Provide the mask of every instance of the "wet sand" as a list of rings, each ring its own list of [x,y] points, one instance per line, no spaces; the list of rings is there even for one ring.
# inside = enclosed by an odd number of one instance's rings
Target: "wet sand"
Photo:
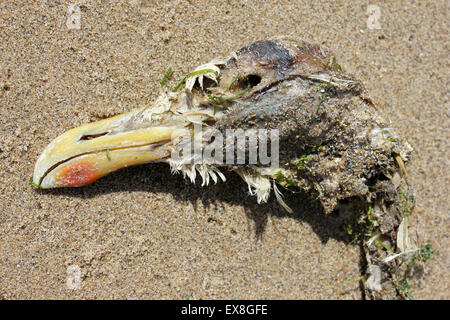
[[[33,189],[28,183],[38,155],[51,140],[69,128],[151,103],[158,96],[159,82],[170,65],[175,71],[170,86],[196,66],[257,40],[283,35],[325,45],[334,51],[344,69],[363,81],[381,112],[390,119],[400,134],[407,137],[417,153],[409,168],[409,181],[416,188],[417,200],[412,229],[422,243],[430,243],[441,253],[427,263],[420,279],[412,281],[414,298],[423,299],[449,299],[449,176],[448,39],[448,7],[446,1],[372,1],[380,10],[380,29],[368,29],[367,1],[280,1],[276,2],[222,1],[213,7],[206,1],[131,1],[127,4],[110,5],[103,1],[80,1],[80,30],[75,23],[67,25],[69,2],[53,0],[35,2],[10,0],[0,4],[0,299],[67,299],[84,298],[205,299],[209,298],[254,299],[358,299],[362,297],[358,285],[360,252],[358,247],[348,243],[336,217],[320,214],[319,206],[303,195],[287,195],[286,200],[294,210],[292,216],[283,211],[273,199],[266,205],[257,205],[256,200],[246,194],[246,186],[234,173],[227,173],[228,182],[203,188],[171,174],[167,164],[145,165],[119,171],[83,188],[43,191]]]

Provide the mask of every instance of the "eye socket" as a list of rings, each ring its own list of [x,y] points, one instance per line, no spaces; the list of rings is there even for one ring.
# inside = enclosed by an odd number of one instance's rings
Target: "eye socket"
[[[249,76],[245,76],[237,78],[230,86],[230,88],[242,90],[245,90],[250,89],[258,85],[261,81],[261,77],[258,75],[247,75]]]
[[[261,77],[258,75],[249,75],[247,78],[248,83],[250,86],[252,88],[258,85],[261,81]]]

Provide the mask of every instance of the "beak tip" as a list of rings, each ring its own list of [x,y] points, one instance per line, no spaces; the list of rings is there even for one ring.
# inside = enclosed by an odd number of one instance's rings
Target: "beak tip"
[[[169,145],[174,133],[178,128],[176,124],[165,126],[155,126],[141,127],[140,122],[135,126],[130,125],[130,118],[139,118],[142,114],[142,109],[136,109],[135,111],[78,127],[65,132],[53,140],[42,152],[35,165],[33,177],[29,182],[34,186],[41,189],[67,187],[77,187],[89,184],[103,176],[124,167],[154,161],[160,161],[168,156],[164,146]]]

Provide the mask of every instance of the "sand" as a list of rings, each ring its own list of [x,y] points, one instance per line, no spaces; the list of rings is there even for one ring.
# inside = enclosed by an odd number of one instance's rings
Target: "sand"
[[[159,82],[170,65],[176,71],[169,87],[197,65],[226,54],[256,40],[285,35],[325,45],[334,51],[344,69],[362,79],[381,112],[390,119],[400,134],[407,137],[417,152],[409,168],[409,180],[416,188],[417,202],[412,230],[423,243],[430,243],[441,253],[426,264],[420,279],[413,281],[412,294],[419,299],[449,299],[449,168],[448,47],[448,1],[370,1],[380,8],[379,29],[368,29],[367,1],[242,1],[219,1],[213,6],[207,1],[131,1],[127,4],[111,4],[105,1],[80,1],[80,29],[74,24],[67,25],[69,1],[15,1],[0,2],[0,299],[74,299],[78,298],[163,299],[251,298],[256,299],[361,299],[362,295],[358,285],[360,253],[358,247],[347,243],[336,217],[319,214],[319,206],[303,196],[288,195],[286,201],[294,208],[294,215],[286,214],[273,199],[268,204],[260,205],[246,194],[246,186],[235,174],[227,173],[228,182],[205,188],[187,182],[180,176],[172,176],[167,164],[145,165],[119,171],[83,188],[42,191],[33,189],[28,183],[38,155],[52,139],[72,127],[151,103],[158,94]]]

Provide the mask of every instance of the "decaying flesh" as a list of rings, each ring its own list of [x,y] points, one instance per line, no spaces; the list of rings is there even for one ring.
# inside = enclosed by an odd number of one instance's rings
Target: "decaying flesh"
[[[176,161],[170,158],[171,152],[182,143],[181,137],[186,134],[192,135],[193,124],[202,123],[206,129],[193,139],[206,143],[216,129],[225,133],[226,129],[280,129],[280,166],[276,168],[253,165],[231,165],[227,168],[238,172],[248,184],[250,192],[258,197],[258,202],[267,200],[272,189],[285,210],[290,210],[289,205],[283,202],[280,191],[301,187],[322,203],[325,213],[335,212],[348,220],[349,226],[364,233],[362,241],[366,252],[367,266],[366,293],[373,297],[393,297],[396,289],[386,280],[393,275],[398,261],[389,257],[396,253],[406,252],[410,249],[407,239],[407,220],[414,200],[406,179],[405,163],[410,159],[412,150],[408,143],[396,135],[390,123],[384,120],[366,92],[361,82],[342,71],[335,58],[328,50],[320,46],[288,39],[278,39],[269,41],[259,41],[243,48],[224,59],[217,59],[199,67],[187,77],[184,86],[175,92],[164,90],[154,104],[117,117],[74,129],[59,137],[46,148],[36,164],[33,182],[44,188],[85,185],[110,172],[129,165],[153,161],[168,162],[174,171],[180,171],[194,182],[198,172],[204,183],[226,177],[213,163],[192,164],[192,157]],[[374,244],[382,242],[383,248]]]

